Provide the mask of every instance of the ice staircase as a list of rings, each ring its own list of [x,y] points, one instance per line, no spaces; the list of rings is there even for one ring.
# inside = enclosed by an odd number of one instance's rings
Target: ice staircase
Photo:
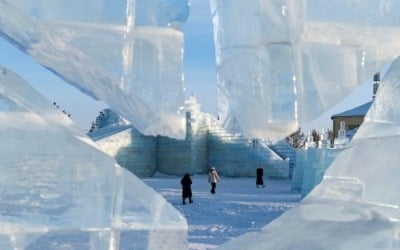
[[[216,167],[220,173],[226,176],[255,176],[257,167],[262,166],[264,169],[264,174],[269,177],[284,178],[288,177],[289,173],[289,163],[283,159],[266,145],[263,141],[247,139],[242,136],[228,133],[222,127],[212,126],[209,131],[209,141],[208,145],[209,149],[209,164]]]
[[[109,110],[104,110],[96,120],[98,127],[88,135],[106,152],[116,158],[118,163],[140,177],[150,176],[157,172],[174,175],[181,175],[187,172],[192,174],[201,173],[207,173],[207,169],[212,166],[216,167],[221,175],[228,176],[255,176],[256,168],[260,166],[264,167],[266,177],[286,178],[289,174],[289,163],[272,150],[261,140],[256,141],[247,139],[242,136],[231,134],[219,126],[215,118],[207,115],[198,115],[198,123],[188,124],[188,134],[185,140],[180,140],[159,136],[146,136],[142,134],[124,119]]]

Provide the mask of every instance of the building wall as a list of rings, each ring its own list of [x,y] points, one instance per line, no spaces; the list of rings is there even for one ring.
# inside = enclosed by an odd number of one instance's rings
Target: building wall
[[[334,138],[337,138],[338,136],[338,131],[340,128],[340,122],[342,121],[346,122],[345,123],[346,130],[350,130],[356,128],[358,128],[362,123],[364,119],[364,116],[354,116],[352,117],[335,117],[332,119],[333,123],[333,126]]]

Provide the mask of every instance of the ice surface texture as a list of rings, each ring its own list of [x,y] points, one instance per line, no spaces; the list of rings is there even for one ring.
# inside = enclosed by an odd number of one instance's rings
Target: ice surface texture
[[[217,119],[212,115],[201,112],[200,106],[192,95],[185,103],[185,110],[187,114],[186,140],[178,140],[161,136],[145,136],[138,131],[123,118],[108,109],[102,111],[96,119],[97,126],[89,135],[103,151],[114,157],[121,166],[127,168],[139,177],[153,176],[157,172],[163,174],[176,175],[180,176],[186,173],[208,173],[210,166],[217,166],[220,175],[229,176],[255,176],[257,166],[265,166],[264,176],[281,178],[289,176],[289,163],[282,158],[261,140],[255,142],[245,138],[228,133],[218,125]]]
[[[154,135],[160,134],[178,138],[184,138],[184,116],[178,112],[184,103],[182,64],[183,54],[183,35],[179,27],[187,18],[189,9],[187,0],[150,0],[142,1],[126,0],[120,1],[102,0],[74,1],[56,0],[28,0],[18,1],[0,0],[0,33],[22,50],[33,57],[37,61],[89,95],[106,102],[111,108],[130,120],[143,134]]]
[[[37,93],[32,88],[10,71],[0,67],[0,154],[0,250],[29,249],[181,249],[187,247],[186,240],[187,225],[185,219],[157,193],[149,188],[136,177],[124,169],[117,166],[115,160],[101,152],[90,139],[73,127],[71,120]]]
[[[211,0],[218,71],[218,85],[220,117],[226,128],[232,132],[243,132],[246,137],[268,138],[274,140],[281,138],[295,131],[299,125],[312,120],[339,101],[358,85],[378,72],[382,66],[393,60],[400,51],[400,20],[398,16],[400,8],[397,0],[351,0],[347,1],[315,0],[256,0],[249,4],[247,0]]]
[[[235,246],[252,243],[250,249],[397,249],[400,245],[399,231],[400,233],[399,193],[400,183],[397,178],[400,174],[398,147],[400,140],[400,104],[399,100],[400,90],[400,58],[397,58],[390,68],[381,85],[376,98],[362,125],[353,139],[349,147],[340,154],[326,172],[323,181],[297,206],[266,227],[261,233],[245,235],[221,247],[220,249],[241,249]],[[261,244],[253,244],[257,241]]]

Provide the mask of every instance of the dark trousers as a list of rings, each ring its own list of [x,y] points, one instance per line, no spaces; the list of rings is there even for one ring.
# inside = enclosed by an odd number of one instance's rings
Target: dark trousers
[[[211,183],[211,188],[210,192],[213,194],[215,194],[216,184],[217,183]]]

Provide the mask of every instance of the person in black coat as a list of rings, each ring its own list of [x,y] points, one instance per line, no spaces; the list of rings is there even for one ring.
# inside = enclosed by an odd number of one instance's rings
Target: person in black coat
[[[186,204],[185,202],[186,198],[189,198],[189,203],[192,203],[192,193],[191,186],[192,182],[189,174],[187,172],[181,180],[182,190],[182,204]]]
[[[263,169],[264,168],[260,167],[258,169],[257,167],[256,174],[256,183],[257,189],[259,186],[264,187],[265,187],[263,179]]]

